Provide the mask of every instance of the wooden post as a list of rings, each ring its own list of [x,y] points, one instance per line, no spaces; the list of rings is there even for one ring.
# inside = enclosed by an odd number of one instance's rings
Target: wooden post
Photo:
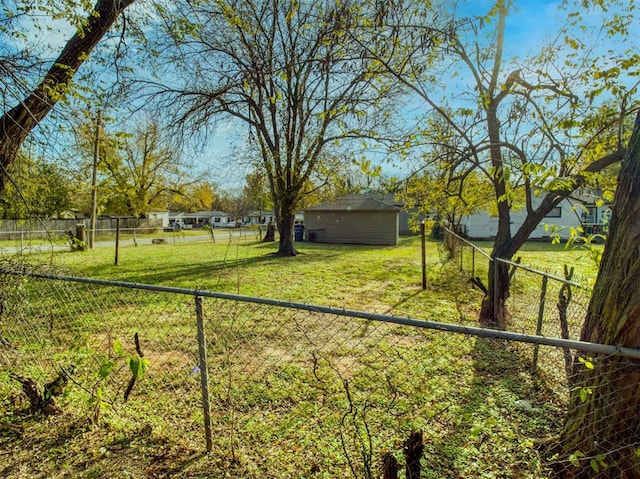
[[[199,364],[201,384],[202,400],[202,404],[204,417],[205,435],[207,453],[212,451],[212,439],[211,416],[209,396],[208,375],[206,339],[204,325],[203,310],[202,308],[203,300],[202,296],[196,296],[195,299],[197,326],[197,333],[199,353]]]
[[[565,263],[564,268],[564,273],[567,283],[562,284],[558,294],[558,301],[557,306],[559,314],[561,333],[561,337],[564,339],[569,339],[569,325],[567,317],[567,310],[572,298],[572,292],[570,284],[568,283],[572,278],[574,270],[574,267],[569,268]],[[572,371],[573,358],[571,350],[563,349],[563,353],[565,362],[565,367],[568,379],[571,379]]]
[[[544,312],[546,294],[547,288],[548,278],[545,274],[542,278],[541,292],[539,304],[538,319],[537,317],[536,335],[540,336],[542,332],[542,327]],[[539,348],[538,343],[534,347],[534,351],[532,367],[532,372],[536,371],[537,367]]]
[[[422,266],[422,289],[425,290],[427,289],[426,262],[426,242],[425,223],[424,219],[421,223],[421,244]]]
[[[471,276],[472,278],[475,277],[475,248],[471,248],[472,255]]]
[[[77,224],[76,227],[76,237],[79,241],[86,242],[85,225],[83,224]]]
[[[116,219],[116,230],[115,251],[115,266],[118,266],[119,256],[119,246],[120,226],[120,219],[118,216]]]
[[[405,479],[420,479],[421,465],[420,463],[424,449],[423,439],[423,435],[422,431],[412,431],[404,443],[403,451],[405,459]]]

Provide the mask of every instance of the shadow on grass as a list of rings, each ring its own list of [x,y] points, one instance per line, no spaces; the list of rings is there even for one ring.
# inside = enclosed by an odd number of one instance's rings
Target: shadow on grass
[[[151,424],[140,422],[134,427],[129,429],[112,428],[107,426],[92,426],[86,418],[65,414],[58,416],[21,415],[14,416],[11,425],[0,422],[0,477],[7,478],[40,477],[108,477],[113,478],[136,477],[180,477],[180,471],[186,470],[201,462],[207,462],[207,455],[203,448],[196,450],[176,441],[168,439],[160,432],[156,432]]]
[[[540,457],[533,444],[559,432],[563,411],[563,401],[558,390],[530,372],[531,350],[502,340],[482,338],[476,338],[471,354],[473,376],[465,386],[460,385],[460,395],[452,403],[448,420],[448,432],[439,440],[426,444],[425,457],[428,473],[423,477],[438,478],[480,477],[487,478],[527,478],[536,479],[551,477],[545,465],[545,457]]]
[[[207,255],[206,243],[202,245],[201,255],[189,257],[184,261],[179,263],[175,261],[165,262],[161,260],[154,263],[152,258],[144,258],[144,265],[127,258],[124,253],[119,266],[99,264],[82,266],[82,275],[89,277],[109,278],[140,283],[155,284],[171,284],[176,285],[186,281],[193,283],[205,278],[214,279],[217,274],[243,269],[273,266],[277,267],[281,265],[288,267],[291,261],[299,261],[308,264],[316,262],[326,262],[360,250],[367,250],[383,248],[359,245],[331,245],[311,243],[295,243],[299,254],[294,257],[287,257],[279,256],[274,250],[278,244],[270,243],[255,242],[241,244],[242,247],[250,247],[259,254],[253,256],[235,257],[232,250],[221,260],[212,260]],[[181,254],[180,250],[175,252],[176,257]],[[161,255],[166,255],[167,251],[163,251]]]

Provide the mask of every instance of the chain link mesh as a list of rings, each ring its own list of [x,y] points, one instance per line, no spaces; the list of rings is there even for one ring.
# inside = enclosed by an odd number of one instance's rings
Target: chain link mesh
[[[454,477],[633,477],[634,460],[612,455],[603,437],[598,447],[577,441],[586,431],[578,427],[564,438],[570,449],[560,443],[566,413],[595,401],[613,402],[617,396],[608,382],[619,376],[598,368],[607,361],[585,355],[568,369],[563,349],[487,339],[302,308],[204,296],[202,307],[207,364],[212,453],[192,467],[194,475],[206,473],[214,477],[280,478],[303,477],[380,477],[381,455],[393,454],[401,460],[404,441],[413,430],[424,432],[423,478]],[[204,450],[205,436],[196,312],[196,292],[181,294],[160,290],[127,288],[123,285],[36,277],[16,268],[2,275],[2,320],[0,324],[0,357],[5,397],[22,398],[19,383],[8,377],[8,373],[44,384],[61,373],[70,377],[69,392],[57,401],[65,408],[91,421],[145,423],[154,435],[172,437],[188,450]],[[558,334],[557,310],[550,299],[544,309],[543,334]],[[516,287],[509,300],[517,304],[534,281],[525,274],[514,278]],[[514,318],[528,318],[521,331],[535,333],[536,308],[517,311],[514,306]],[[131,384],[134,366],[143,362],[147,369]],[[538,348],[538,369],[533,373],[531,366],[534,348]],[[469,323],[474,319],[461,309],[460,322]],[[634,442],[624,445],[624,452],[635,451],[639,445]],[[609,421],[587,410],[589,420]],[[548,286],[548,299],[559,294]],[[576,302],[576,314],[575,322],[583,307]]]

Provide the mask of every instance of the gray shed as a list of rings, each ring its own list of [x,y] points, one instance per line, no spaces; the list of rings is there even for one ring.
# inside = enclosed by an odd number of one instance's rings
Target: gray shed
[[[313,206],[305,210],[305,228],[307,241],[323,243],[341,243],[383,245],[397,245],[399,237],[399,214],[400,208],[387,204],[364,194],[351,194]]]

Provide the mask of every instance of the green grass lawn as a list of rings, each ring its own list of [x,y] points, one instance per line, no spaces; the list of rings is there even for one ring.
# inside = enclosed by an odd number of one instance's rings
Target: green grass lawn
[[[421,261],[420,240],[418,236],[402,236],[398,246],[335,245],[308,243],[296,243],[300,254],[296,257],[280,258],[274,255],[278,244],[257,242],[249,235],[220,240],[194,243],[180,242],[157,245],[121,246],[119,252],[119,265],[114,267],[114,248],[103,247],[90,251],[78,252],[64,251],[46,255],[41,258],[66,268],[75,275],[149,284],[201,289],[330,306],[389,312],[412,311],[419,314],[427,295],[421,293]],[[575,266],[577,277],[593,278],[596,268],[587,251],[581,248],[533,242],[526,244],[518,254],[524,264],[559,276],[563,276],[563,264]],[[440,271],[445,253],[439,242],[429,240],[426,246],[428,283],[436,285],[443,280]],[[491,245],[482,241],[478,246],[489,252]],[[486,270],[481,257],[477,260],[481,273]],[[413,301],[419,298],[421,308]]]
[[[425,438],[424,478],[545,478],[545,453],[534,445],[556,434],[564,409],[567,391],[552,378],[530,372],[531,347],[332,315],[231,301],[204,301],[209,343],[210,387],[215,445],[211,454],[204,454],[197,374],[191,373],[198,356],[192,298],[114,288],[5,278],[3,299],[8,306],[0,333],[10,339],[1,344],[0,394],[5,412],[0,419],[0,477],[192,477],[295,478],[378,477],[380,453],[392,452],[402,461],[402,442],[412,430],[421,429]],[[237,236],[228,241],[122,246],[117,267],[112,248],[27,256],[28,261],[53,261],[52,269],[77,276],[232,293],[454,323],[474,323],[481,296],[449,261],[439,242],[427,242],[428,289],[422,291],[420,238],[403,236],[397,247],[297,243],[300,255],[290,258],[275,257],[276,244],[239,240]],[[76,365],[75,381],[58,403],[64,412],[48,419],[23,413],[25,401],[16,382],[9,379],[8,370],[45,382],[52,375],[52,366],[71,362]],[[522,249],[523,262],[535,267],[575,265],[584,276],[594,272],[584,252],[536,242]],[[136,355],[131,339],[139,331],[150,372],[136,384],[129,402],[122,403],[122,391],[130,375],[125,356]],[[111,404],[102,408],[102,422],[94,423],[97,389]],[[99,372],[108,361],[114,369],[102,380]],[[114,354],[114,342],[122,343],[126,355]],[[11,329],[17,322],[25,326],[20,336]]]

